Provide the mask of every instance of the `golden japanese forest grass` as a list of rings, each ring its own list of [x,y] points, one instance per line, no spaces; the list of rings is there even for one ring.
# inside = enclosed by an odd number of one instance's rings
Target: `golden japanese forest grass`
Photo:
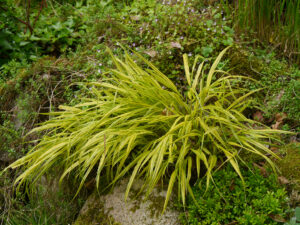
[[[196,58],[190,69],[187,55],[183,55],[186,81],[188,86],[188,93],[181,93],[171,80],[138,53],[134,54],[149,68],[143,69],[126,53],[124,61],[112,56],[116,67],[100,82],[89,83],[91,97],[82,99],[81,103],[74,106],[59,106],[62,111],[50,113],[52,118],[30,132],[48,131],[47,133],[27,155],[11,164],[9,168],[23,167],[24,170],[16,180],[16,184],[29,183],[35,183],[48,169],[61,165],[64,169],[61,180],[72,172],[80,181],[78,191],[82,188],[89,174],[96,169],[95,177],[98,188],[102,175],[108,176],[113,184],[119,180],[125,175],[130,174],[126,194],[126,198],[136,177],[144,180],[144,189],[147,197],[158,182],[164,179],[168,179],[168,187],[164,209],[176,184],[179,196],[185,205],[187,192],[193,196],[190,182],[192,175],[200,177],[200,168],[204,168],[208,186],[213,177],[211,172],[228,161],[243,180],[239,165],[241,159],[238,153],[245,151],[259,155],[264,158],[274,167],[273,163],[266,155],[277,156],[265,146],[275,139],[280,131],[270,129],[244,116],[243,112],[252,102],[249,96],[256,91],[247,92],[238,85],[245,78],[241,76],[233,76],[225,72],[216,70],[217,66],[227,49],[221,52],[208,71],[204,70],[204,61],[198,64],[199,58]]]

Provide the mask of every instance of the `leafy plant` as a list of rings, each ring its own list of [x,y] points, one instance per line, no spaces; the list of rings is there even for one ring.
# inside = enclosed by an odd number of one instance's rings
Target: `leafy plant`
[[[212,171],[223,163],[229,162],[242,179],[242,175],[239,168],[239,152],[244,151],[259,155],[267,160],[274,167],[273,163],[265,154],[276,155],[265,146],[275,139],[275,134],[283,131],[268,129],[262,125],[245,117],[242,113],[253,102],[248,98],[254,91],[247,93],[236,84],[243,78],[239,76],[233,76],[215,69],[225,53],[226,48],[219,55],[207,73],[203,70],[204,62],[197,66],[198,58],[190,69],[187,55],[183,55],[185,74],[189,90],[185,93],[181,93],[174,84],[151,63],[136,52],[138,59],[144,62],[149,68],[143,69],[135,63],[129,54],[125,54],[125,61],[112,57],[117,69],[112,69],[103,81],[90,83],[90,97],[82,99],[82,103],[72,106],[59,106],[62,111],[50,113],[52,118],[39,127],[35,128],[32,132],[46,131],[50,129],[47,135],[27,155],[10,165],[9,168],[25,166],[25,170],[15,181],[20,185],[25,182],[35,183],[50,167],[61,165],[65,168],[61,180],[73,171],[81,181],[78,190],[82,187],[88,176],[95,170],[96,185],[99,186],[100,177],[105,174],[114,183],[130,172],[132,173],[127,187],[126,196],[129,192],[135,178],[140,176],[145,182],[144,187],[147,197],[159,181],[164,178],[170,178],[164,208],[166,206],[176,182],[178,186],[178,194],[185,205],[187,192],[194,196],[190,184],[192,176],[200,176],[201,168],[206,167],[207,188],[212,178]]]
[[[295,213],[294,217],[291,218],[289,222],[285,223],[285,225],[299,225],[300,223],[300,207],[296,207],[294,211],[295,211]]]
[[[243,173],[245,183],[243,184],[233,169],[228,167],[214,173],[214,185],[211,185],[207,190],[205,183],[201,179],[193,188],[195,198],[198,204],[197,204],[189,197],[186,209],[187,213],[180,215],[182,224],[242,224],[278,224],[278,222],[284,222],[289,208],[287,202],[287,194],[283,187],[280,187],[274,174],[266,178],[260,175],[258,168],[253,171],[244,168]]]
[[[43,48],[44,53],[50,53],[65,52],[68,47],[76,46],[74,44],[79,42],[80,40],[79,38],[81,35],[80,31],[84,33],[84,26],[80,26],[79,18],[72,15],[68,16],[68,18],[63,19],[55,17],[49,18],[49,14],[48,16],[41,16],[42,21],[36,25],[37,27],[33,35],[25,37],[29,40],[25,44],[35,43]],[[46,22],[46,27],[45,25]]]
[[[30,6],[30,1],[27,2],[24,7],[11,1],[5,0],[4,5],[0,7],[1,14],[0,17],[0,48],[1,52],[0,57],[0,65],[7,63],[11,60],[23,60],[31,61],[35,60],[43,54],[48,54],[57,56],[70,48],[74,48],[81,40],[81,38],[85,32],[86,26],[82,24],[82,16],[79,8],[83,5],[78,3],[75,7],[69,4],[62,6],[57,2],[49,4],[53,7],[47,7],[46,0],[39,1],[40,5],[29,10]],[[23,16],[26,16],[26,20],[22,21]]]

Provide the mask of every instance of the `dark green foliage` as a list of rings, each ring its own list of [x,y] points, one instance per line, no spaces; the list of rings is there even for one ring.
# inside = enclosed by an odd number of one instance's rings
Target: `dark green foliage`
[[[39,5],[35,6],[34,3],[29,14],[24,8],[16,6],[13,1],[6,1],[1,5],[0,12],[1,12],[0,17],[0,66],[3,64],[8,62],[13,59],[20,61],[20,59],[29,61],[34,60],[43,54],[48,54],[57,56],[65,52],[69,48],[74,48],[80,41],[81,36],[85,33],[86,26],[82,26],[82,16],[79,9],[83,4],[77,4],[73,6],[70,4],[60,5],[59,3],[55,3],[50,2],[48,7],[44,6],[43,10],[39,10]],[[30,23],[30,28],[26,25],[23,23]],[[53,3],[55,8],[50,8],[50,4],[53,7]],[[29,22],[24,18],[29,17]]]
[[[243,175],[245,179],[245,186],[243,186],[242,182],[236,174],[231,168],[227,167],[219,171],[214,174],[214,180],[215,184],[210,186],[206,191],[205,182],[198,182],[193,188],[198,207],[190,197],[186,209],[187,213],[181,215],[181,220],[183,224],[228,224],[230,223],[258,225],[265,224],[279,224],[275,221],[283,220],[286,215],[286,210],[288,210],[287,200],[288,200],[286,191],[281,187],[278,184],[274,175],[271,175],[266,178],[260,175],[258,170],[251,171],[247,169],[243,169]]]
[[[21,49],[22,46],[20,44],[22,40],[21,40],[20,36],[22,31],[23,31],[20,26],[19,28],[19,23],[15,18],[15,16],[13,10],[15,10],[10,7],[9,1],[5,0],[7,1],[1,1],[0,16],[0,66],[5,63],[7,63],[10,59],[24,56],[26,51],[26,55],[30,55],[34,50],[32,47],[28,49],[28,46],[23,48],[22,52]]]

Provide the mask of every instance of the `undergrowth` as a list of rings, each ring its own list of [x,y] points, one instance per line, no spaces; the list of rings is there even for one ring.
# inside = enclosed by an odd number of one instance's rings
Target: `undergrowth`
[[[181,220],[182,224],[247,224],[281,224],[289,219],[290,209],[288,203],[288,198],[287,193],[284,188],[279,185],[276,178],[273,174],[267,177],[262,176],[257,168],[252,168],[243,169],[244,185],[235,172],[230,167],[226,167],[214,174],[214,184],[207,189],[205,181],[201,180],[193,187],[197,204],[189,197],[186,209],[182,208],[187,212],[181,215]]]

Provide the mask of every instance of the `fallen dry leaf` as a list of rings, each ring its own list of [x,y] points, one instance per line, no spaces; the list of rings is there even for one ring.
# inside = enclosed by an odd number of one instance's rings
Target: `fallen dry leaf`
[[[171,42],[170,45],[172,48],[177,48],[181,49],[182,47],[180,43],[176,42]]]
[[[271,126],[273,130],[274,129],[278,129],[283,123],[283,121],[286,117],[287,119],[287,114],[285,113],[277,113],[275,116],[276,123]]]
[[[268,216],[276,222],[283,223],[287,221],[282,217],[279,215],[275,215],[271,214]]]
[[[284,90],[281,90],[277,97],[276,98],[277,101],[279,101],[282,97],[285,92]]]
[[[264,118],[263,117],[263,113],[261,111],[257,111],[253,114],[253,118],[255,121],[262,122],[263,122]]]
[[[270,146],[270,150],[274,153],[278,155],[280,154],[279,148],[277,147],[272,146],[271,148]]]
[[[290,182],[288,179],[282,176],[279,176],[278,179],[279,183],[284,184],[289,184]]]
[[[235,184],[233,179],[231,182],[230,188],[229,186],[230,191],[233,191],[235,187]]]
[[[269,150],[274,151],[278,151],[280,149],[277,147],[273,146],[269,148],[271,149]]]
[[[239,223],[237,221],[233,221],[227,224],[225,225],[234,225]]]
[[[271,128],[274,129],[278,129],[279,127],[282,123],[283,122],[276,122],[275,124],[271,125]]]
[[[149,50],[145,51],[146,54],[153,58],[154,57],[158,54],[157,53],[155,50]]]
[[[259,164],[254,163],[252,164],[260,170],[260,174],[265,177],[268,177],[268,174],[265,168],[261,166],[257,165]]]
[[[276,121],[281,122],[279,121],[283,121],[286,117],[287,119],[287,114],[285,113],[277,113],[275,116]]]
[[[130,16],[131,19],[135,21],[139,21],[141,17],[138,15],[134,15],[136,16]]]

